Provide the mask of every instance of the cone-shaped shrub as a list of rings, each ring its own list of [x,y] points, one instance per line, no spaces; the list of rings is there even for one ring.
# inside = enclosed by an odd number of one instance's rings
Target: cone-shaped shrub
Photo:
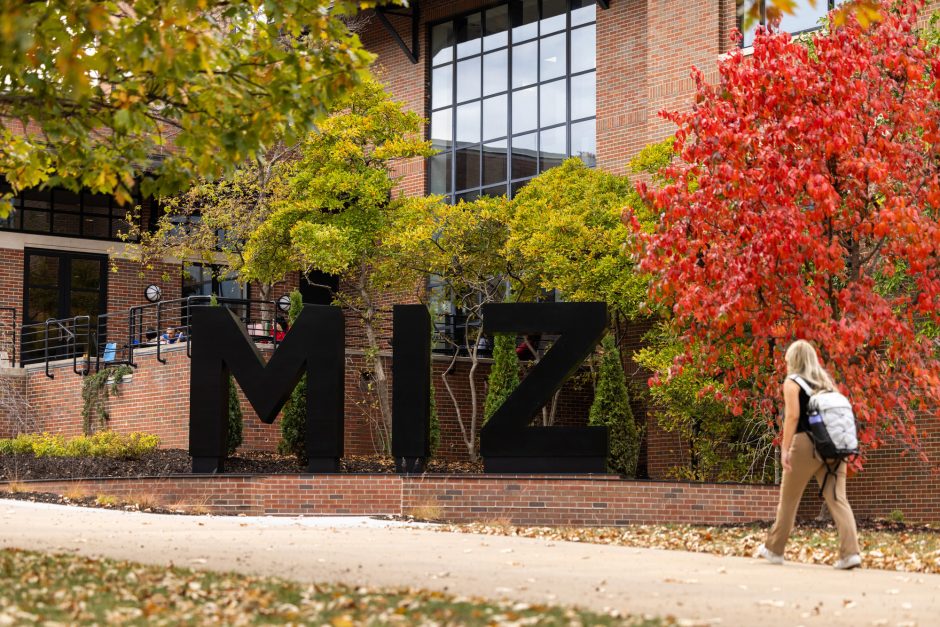
[[[630,407],[625,375],[614,337],[609,335],[603,339],[599,371],[594,400],[590,409],[589,424],[593,426],[607,426],[609,430],[610,447],[608,457],[608,470],[633,478],[635,475],[640,446],[641,430],[637,427]]]
[[[495,334],[494,341],[493,356],[494,362],[489,375],[487,391],[484,408],[484,425],[519,384],[519,361],[515,349],[515,334]]]

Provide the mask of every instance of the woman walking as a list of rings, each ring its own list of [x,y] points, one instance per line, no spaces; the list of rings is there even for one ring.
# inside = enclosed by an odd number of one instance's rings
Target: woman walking
[[[810,395],[803,387],[809,388],[813,393],[821,391],[833,391],[837,388],[832,378],[820,364],[814,347],[806,340],[797,340],[788,347],[785,357],[789,375],[783,385],[785,408],[781,453],[783,473],[776,519],[764,543],[756,554],[774,564],[782,564],[785,545],[795,523],[796,513],[804,490],[810,478],[814,476],[823,490],[823,496],[837,528],[840,540],[840,558],[834,566],[838,569],[851,569],[861,565],[854,514],[846,498],[846,464],[839,464],[835,480],[826,481],[827,469],[825,462],[818,455],[809,432],[808,410]]]

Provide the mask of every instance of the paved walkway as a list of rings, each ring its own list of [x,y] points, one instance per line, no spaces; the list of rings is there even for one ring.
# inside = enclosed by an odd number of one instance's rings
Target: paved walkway
[[[548,541],[536,539],[437,532],[420,525],[355,518],[303,518],[166,516],[0,500],[0,546],[47,551],[68,551],[161,565],[168,564],[282,577],[303,581],[343,582],[354,585],[420,587],[464,595],[577,605],[598,610],[614,608],[626,613],[676,616],[702,624],[739,625],[936,625],[940,619],[940,576],[869,570],[839,572],[829,567],[791,564],[779,568],[756,560],[684,552]]]

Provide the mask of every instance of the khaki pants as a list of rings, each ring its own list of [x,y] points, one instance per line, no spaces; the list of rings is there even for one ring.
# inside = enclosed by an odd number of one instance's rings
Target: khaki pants
[[[765,545],[772,553],[783,555],[786,543],[795,523],[796,514],[804,490],[811,477],[815,476],[820,486],[827,473],[823,462],[817,455],[811,438],[805,433],[795,433],[790,449],[791,471],[784,470],[781,484],[780,497],[775,522],[768,535]],[[823,495],[838,531],[840,539],[840,559],[859,553],[856,526],[854,515],[846,497],[846,466],[843,462],[838,468],[835,480],[831,475],[826,483]]]

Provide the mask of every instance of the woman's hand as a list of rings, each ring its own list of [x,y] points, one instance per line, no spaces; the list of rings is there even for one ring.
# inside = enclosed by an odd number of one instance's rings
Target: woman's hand
[[[784,448],[781,452],[781,462],[784,470],[788,472],[792,471],[792,467],[790,459],[790,452],[788,448]]]

